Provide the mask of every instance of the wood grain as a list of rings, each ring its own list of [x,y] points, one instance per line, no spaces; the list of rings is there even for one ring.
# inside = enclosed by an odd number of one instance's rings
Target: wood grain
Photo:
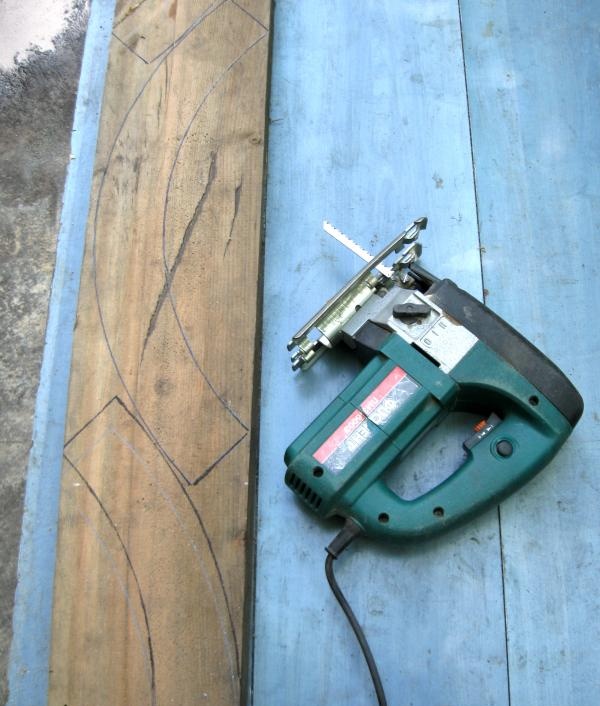
[[[118,5],[106,84],[74,344],[63,476],[54,607],[49,704],[238,703],[241,692],[248,551],[248,508],[252,456],[257,314],[260,296],[261,216],[269,26],[252,15],[269,18],[270,3],[198,2],[145,2]]]

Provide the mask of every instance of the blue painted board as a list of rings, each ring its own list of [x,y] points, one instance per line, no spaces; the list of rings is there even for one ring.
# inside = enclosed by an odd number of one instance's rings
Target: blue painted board
[[[8,706],[38,706],[47,702],[48,670],[51,633],[52,604],[64,432],[73,331],[75,320],[97,134],[114,10],[114,0],[94,0],[91,7],[81,69],[80,84],[75,110],[71,149],[72,159],[67,173],[48,316],[43,359],[36,402],[32,446],[28,465],[22,531],[18,565],[18,579],[13,616],[13,636],[8,667],[9,695]]]
[[[564,706],[596,706],[600,697],[600,482],[598,478],[600,451],[600,390],[598,370],[600,339],[595,314],[600,306],[600,127],[600,5],[594,0],[575,3],[507,0],[486,3],[464,0],[461,4],[465,56],[483,255],[483,276],[489,304],[530,338],[570,375],[584,397],[586,410],[570,441],[549,468],[524,490],[503,504],[501,511],[507,616],[511,702],[514,706],[553,704]]]
[[[292,374],[285,345],[290,337],[361,265],[319,229],[325,217],[375,251],[414,218],[427,214],[431,222],[423,237],[425,248],[423,264],[481,297],[481,273],[459,16],[456,2],[310,2],[279,1],[275,6],[268,167],[259,483],[253,704],[331,704],[361,706],[375,701],[369,676],[352,633],[329,591],[323,572],[324,548],[340,526],[337,522],[322,523],[305,511],[283,483],[283,454],[288,443],[329,403],[357,370],[346,355],[333,353],[306,373]],[[508,697],[498,514],[494,510],[471,525],[426,545],[397,551],[358,541],[338,563],[337,574],[372,644],[392,704],[480,704],[506,706]],[[408,476],[418,474],[421,482],[458,462],[459,442],[453,435],[449,448],[428,446],[406,466]]]

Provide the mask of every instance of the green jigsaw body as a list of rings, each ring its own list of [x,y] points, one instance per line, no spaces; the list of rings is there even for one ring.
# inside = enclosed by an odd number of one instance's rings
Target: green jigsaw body
[[[453,326],[474,329],[473,346],[445,373],[437,362],[396,333],[386,332],[368,364],[347,387],[286,450],[286,483],[321,517],[336,515],[354,520],[368,536],[380,539],[402,541],[428,537],[466,521],[504,499],[538,473],[557,453],[582,413],[583,404],[575,388],[546,357],[486,307],[448,280],[439,281],[430,288],[424,301],[439,306],[447,330]],[[443,482],[414,500],[402,499],[388,487],[383,476],[390,466],[405,457],[424,435],[452,411],[477,413],[488,420],[465,444],[466,457],[462,465]]]
[[[321,355],[341,341],[369,360],[361,372],[285,451],[286,483],[315,513],[326,518],[334,515],[353,520],[367,536],[385,540],[403,541],[428,538],[474,517],[508,496],[544,468],[564,443],[583,412],[583,399],[564,374],[536,348],[487,307],[447,279],[438,280],[414,263],[421,252],[417,239],[428,220],[417,219],[374,258],[330,224],[323,224],[328,232],[368,262],[289,342],[293,369],[308,369]],[[459,468],[435,487],[415,499],[402,499],[386,483],[385,474],[392,465],[400,462],[423,437],[452,411],[476,413],[484,417],[464,444],[466,456]],[[392,251],[399,255],[391,269],[380,265]]]
[[[571,432],[572,427],[562,414],[521,375],[484,344],[480,340],[450,374],[444,373],[398,336],[390,336],[379,352],[352,382],[289,447],[285,455],[287,467],[286,481],[316,513],[324,517],[334,515],[353,518],[368,536],[389,540],[407,540],[431,536],[467,520],[494,505],[528,481],[550,461]],[[390,465],[405,457],[418,441],[451,411],[467,411],[487,415],[493,409],[503,420],[470,449],[463,465],[441,484],[416,499],[405,500],[397,496],[385,483],[383,476]],[[353,414],[364,415],[360,422],[368,427],[368,439],[358,446],[342,469],[336,472],[328,468],[327,461],[320,463],[314,455]],[[363,401],[398,367],[414,382],[402,403],[383,422],[377,423],[362,412]],[[509,456],[503,456],[496,450],[501,441],[508,441],[513,449]]]

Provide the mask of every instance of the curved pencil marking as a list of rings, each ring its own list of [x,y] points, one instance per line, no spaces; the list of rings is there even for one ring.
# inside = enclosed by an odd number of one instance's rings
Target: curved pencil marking
[[[189,484],[185,476],[164,448],[145,420],[134,397],[128,387],[110,342],[102,308],[97,275],[97,239],[100,203],[116,146],[130,115],[159,69],[173,50],[188,36],[189,32],[183,35],[165,52],[140,89],[122,118],[107,155],[106,165],[101,174],[92,224],[92,277],[96,304],[103,338],[116,373],[135,412],[131,412],[119,398],[115,398],[148,437],[177,481],[195,517],[208,545],[210,556],[219,579],[220,588],[227,611],[239,671],[239,647],[231,607],[220,567],[209,535],[199,512],[189,495],[185,484]],[[251,46],[253,46],[265,37],[266,32]],[[222,2],[212,10],[218,9]],[[197,22],[195,28],[201,23]]]
[[[183,36],[164,56],[151,73],[125,113],[112,142],[107,157],[106,166],[101,175],[94,213],[92,232],[92,277],[94,285],[95,298],[102,332],[113,365],[130,401],[156,447],[168,464],[178,472],[185,482],[189,482],[186,476],[160,443],[144,419],[142,414],[126,383],[117,361],[109,339],[101,303],[97,274],[97,238],[100,204],[115,148],[130,115],[151,81],[174,48],[182,41]],[[213,91],[221,82],[234,65],[238,62],[268,34],[264,33],[235,59],[216,80],[206,93],[190,122],[179,145],[169,176],[163,216],[163,260],[167,271],[166,256],[166,211],[168,196],[178,154],[195,118]],[[194,354],[177,312],[170,285],[168,291],[169,298],[178,327],[192,360],[211,390],[226,409],[245,431],[249,431],[248,427],[217,391],[200,366]]]
[[[117,429],[111,428],[111,432],[127,447],[140,464],[148,478],[154,482],[158,491],[167,505],[182,533],[187,539],[189,544],[198,560],[198,566],[206,583],[210,588],[224,643],[228,656],[230,668],[232,685],[237,686],[240,675],[240,664],[236,641],[234,641],[234,649],[232,649],[227,633],[228,629],[227,620],[223,621],[223,613],[218,604],[198,546],[196,542],[185,527],[171,497],[163,485],[158,474],[154,472],[151,466],[140,454],[130,441],[121,435]],[[238,698],[237,689],[233,688],[233,698]]]
[[[186,347],[195,366],[200,373],[211,390],[229,414],[243,427],[245,431],[249,431],[248,427],[241,419],[239,415],[216,389],[199,363],[193,351],[188,337],[179,317],[172,290],[171,283],[168,278],[169,269],[166,248],[166,232],[167,212],[169,204],[169,199],[175,170],[181,150],[198,115],[205,105],[207,100],[228,75],[232,68],[242,60],[268,33],[264,33],[244,50],[217,78],[201,100],[190,120],[178,144],[172,163],[167,182],[166,192],[164,201],[162,231],[163,262],[165,279],[167,283],[167,292],[177,325],[179,329]]]
[[[120,574],[120,572],[112,557],[111,551],[97,528],[86,514],[77,509],[77,514],[88,527],[93,534],[96,542],[109,563],[111,572],[118,584],[127,606],[133,622],[135,631],[139,641],[143,648],[147,648],[148,634],[144,637],[140,623],[133,609],[133,604],[129,589],[125,584]],[[146,655],[146,669],[148,676],[150,691],[152,690],[152,666],[147,649],[145,649]]]
[[[193,502],[186,487],[190,484],[184,484],[180,476],[176,471],[169,463],[167,459],[160,451],[150,433],[143,423],[141,419],[135,416],[118,396],[114,399],[149,439],[157,449],[163,460],[179,486],[197,521],[208,547],[210,556],[218,578],[221,593],[226,607],[230,630],[235,648],[237,674],[240,675],[239,646],[229,598],[226,590],[223,575],[212,542],[200,513],[198,509]]]
[[[71,468],[80,478],[98,505],[116,536],[121,547],[134,580],[140,603],[144,617],[147,635],[147,641],[151,673],[151,696],[152,706],[156,706],[156,693],[155,670],[154,656],[150,629],[148,615],[143,595],[139,581],[128,551],[116,526],[111,517],[98,496],[87,480],[75,465],[71,462],[67,456],[62,455]]]

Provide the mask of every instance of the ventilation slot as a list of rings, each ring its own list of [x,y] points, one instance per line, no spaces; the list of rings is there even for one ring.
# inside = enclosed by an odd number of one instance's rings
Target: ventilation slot
[[[300,478],[291,472],[288,479],[288,485],[294,489],[303,499],[304,501],[314,509],[318,509],[322,502],[322,498]]]

